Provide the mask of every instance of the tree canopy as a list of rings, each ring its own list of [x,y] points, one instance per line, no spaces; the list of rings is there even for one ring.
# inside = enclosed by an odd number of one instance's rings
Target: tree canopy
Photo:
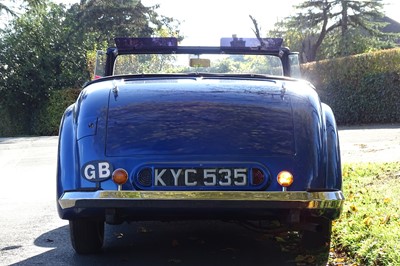
[[[12,1],[0,1],[0,14],[2,14],[4,12],[9,14],[13,16],[17,16],[16,12],[12,9],[11,4],[17,2],[14,0],[10,0]],[[42,0],[24,0],[23,3],[29,8],[36,8],[44,4],[44,1]]]
[[[143,37],[158,36],[167,34],[179,37],[179,22],[171,18],[162,16],[157,13],[158,6],[146,7],[136,0],[130,0],[113,2],[102,0],[81,1],[67,9],[64,5],[58,5],[46,0],[28,2],[33,4],[26,12],[15,17],[0,34],[0,94],[0,109],[5,110],[12,115],[13,122],[18,126],[17,132],[32,133],[35,116],[46,103],[52,91],[68,88],[79,88],[90,79],[89,68],[91,56],[97,49],[101,49],[113,44],[113,38],[120,36],[139,36]]]
[[[164,30],[170,36],[180,37],[179,32],[179,22],[171,18],[160,15],[157,12],[158,5],[149,7],[144,6],[139,0],[125,0],[116,2],[104,0],[91,0],[87,1],[83,0],[78,4],[74,4],[68,12],[75,22],[74,28],[78,30],[77,34],[85,36],[87,40],[93,43],[109,46],[114,44],[113,39],[119,36],[142,37],[148,37],[154,35],[161,35]]]
[[[309,0],[301,3],[295,7],[297,11],[296,15],[287,18],[283,21],[277,23],[271,34],[283,36],[291,45],[301,51],[303,62],[315,61],[317,59],[329,58],[354,54],[376,49],[388,48],[392,46],[391,40],[392,34],[384,34],[380,29],[386,25],[382,21],[383,15],[383,0],[366,1],[352,0]]]

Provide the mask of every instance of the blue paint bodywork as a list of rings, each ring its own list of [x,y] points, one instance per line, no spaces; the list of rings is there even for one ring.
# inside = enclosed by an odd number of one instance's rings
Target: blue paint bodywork
[[[83,190],[91,188],[116,189],[116,185],[110,180],[97,184],[81,178],[80,169],[87,162],[99,160],[109,161],[116,168],[124,168],[130,173],[130,180],[123,188],[129,190],[135,190],[133,183],[138,171],[143,168],[167,165],[171,167],[188,167],[216,165],[223,166],[235,165],[243,167],[257,166],[271,176],[270,186],[261,188],[270,191],[278,191],[283,190],[274,178],[283,168],[294,173],[295,181],[288,191],[320,191],[341,189],[341,171],[339,145],[337,131],[331,109],[320,102],[315,90],[304,82],[290,80],[226,80],[222,79],[216,80],[212,79],[156,80],[125,80],[119,87],[118,97],[114,97],[111,90],[113,85],[111,81],[98,82],[88,86],[83,90],[76,103],[65,112],[60,131],[60,146],[58,176],[58,197],[66,190]],[[285,96],[281,97],[280,87],[284,81],[287,88]]]
[[[341,191],[341,166],[338,134],[332,109],[321,102],[314,88],[307,82],[286,77],[214,76],[191,75],[137,76],[107,77],[90,83],[85,86],[76,102],[65,111],[60,127],[57,178],[57,199],[61,198],[65,192],[84,191],[116,191],[119,187],[109,178],[101,182],[93,182],[82,176],[82,167],[88,163],[105,161],[111,164],[113,169],[122,168],[129,173],[129,181],[122,186],[123,191],[249,191],[283,192],[276,179],[277,174],[284,169],[294,174],[294,182],[286,191],[324,192]],[[188,169],[201,168],[256,168],[262,171],[267,178],[260,184],[240,187],[158,187],[141,185],[138,181],[138,173],[144,169],[150,169],[153,174],[156,168]],[[58,211],[61,218],[68,219],[105,215],[106,208],[61,208],[58,203]],[[333,220],[341,210],[333,209],[324,215]],[[126,213],[135,213],[136,207],[126,207]],[[172,208],[162,209],[167,212],[174,212]],[[132,214],[136,220],[141,218]],[[250,172],[249,181],[253,178]],[[113,208],[110,202],[108,209]]]

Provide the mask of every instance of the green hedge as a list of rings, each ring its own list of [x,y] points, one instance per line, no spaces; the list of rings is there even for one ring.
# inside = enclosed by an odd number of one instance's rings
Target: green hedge
[[[315,62],[302,65],[302,71],[303,77],[315,85],[322,101],[328,104],[333,109],[338,124],[353,124],[392,123],[396,123],[400,122],[400,48],[376,52],[331,60]]]
[[[0,105],[0,137],[9,137],[25,135],[58,135],[59,127],[62,115],[67,107],[76,101],[81,89],[65,89],[63,90],[57,90],[50,93],[49,100],[42,105],[40,109],[36,110],[32,110],[31,116],[26,123],[32,124],[30,132],[27,131],[21,121],[26,121],[5,106]]]
[[[330,60],[321,61],[302,65],[302,72],[304,77],[315,85],[322,101],[326,103],[333,109],[338,124],[346,125],[385,123],[400,123],[400,48]],[[33,112],[32,132],[37,135],[57,135],[61,118],[65,108],[74,102],[80,92],[80,88],[52,91],[48,102],[44,103],[40,109]],[[4,106],[0,106],[0,136],[13,136],[18,135],[23,131],[18,124],[14,116]]]
[[[63,113],[68,106],[75,102],[81,90],[79,89],[66,89],[62,90],[53,91],[50,95],[49,100],[39,111],[34,114],[35,118],[33,124],[33,131],[35,135],[58,135],[59,127]]]

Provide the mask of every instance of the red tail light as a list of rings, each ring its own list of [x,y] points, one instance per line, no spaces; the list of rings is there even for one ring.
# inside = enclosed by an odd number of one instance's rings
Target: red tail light
[[[252,185],[256,186],[262,184],[263,182],[264,184],[265,178],[264,172],[257,168],[252,168],[252,182],[251,180]]]

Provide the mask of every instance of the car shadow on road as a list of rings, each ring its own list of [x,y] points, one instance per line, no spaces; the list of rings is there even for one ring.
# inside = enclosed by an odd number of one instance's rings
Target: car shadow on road
[[[248,230],[236,224],[217,221],[188,221],[184,222],[138,222],[116,226],[106,225],[105,244],[101,253],[96,255],[79,255],[74,252],[70,243],[68,226],[61,227],[41,235],[35,241],[35,245],[53,249],[20,262],[15,265],[104,265],[220,265],[326,265],[317,263],[315,259],[311,259],[304,254],[299,254],[290,242],[282,237],[278,237]]]

